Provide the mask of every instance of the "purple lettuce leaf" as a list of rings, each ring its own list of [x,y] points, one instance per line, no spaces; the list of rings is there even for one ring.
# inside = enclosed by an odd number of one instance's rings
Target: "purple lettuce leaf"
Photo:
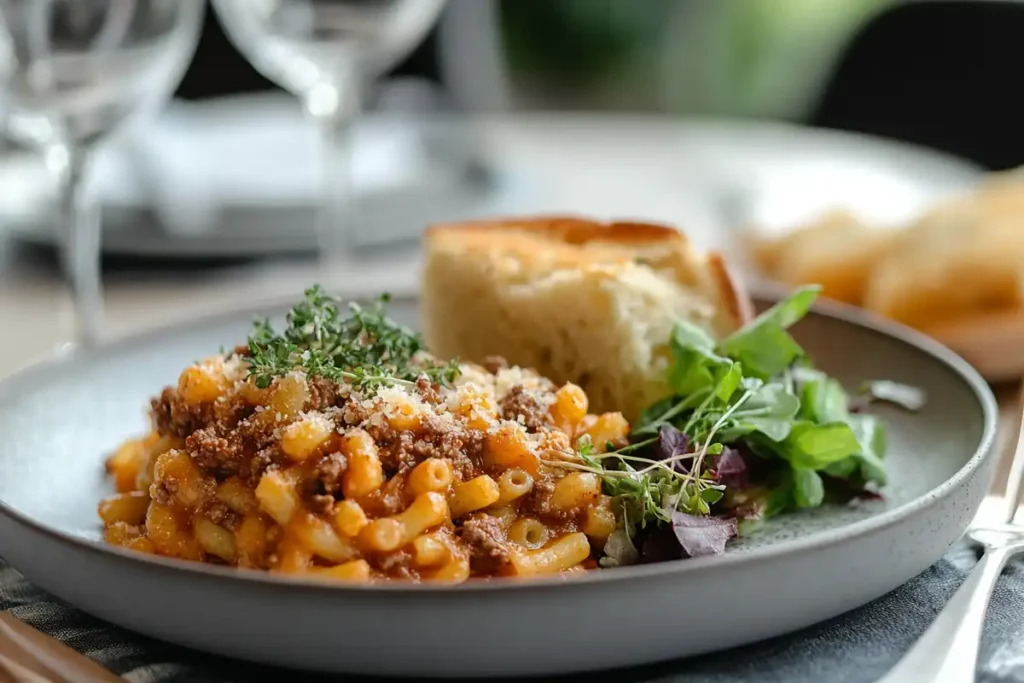
[[[645,562],[661,562],[682,559],[684,555],[683,551],[671,529],[666,525],[650,525],[640,533],[639,546],[641,554]]]
[[[664,424],[659,431],[657,448],[659,460],[665,460],[689,453],[690,441],[685,433],[670,424]],[[689,460],[677,460],[672,463],[672,468],[686,474],[689,470]]]
[[[724,550],[728,540],[737,535],[737,521],[731,518],[727,519],[713,517],[697,516],[677,511],[672,514],[672,528],[679,543],[685,553],[690,557],[721,554]]]
[[[719,482],[723,484],[728,488],[738,489],[747,487],[749,482],[747,461],[741,452],[733,448],[726,446],[719,455],[715,456],[711,463],[711,468],[715,472]]]

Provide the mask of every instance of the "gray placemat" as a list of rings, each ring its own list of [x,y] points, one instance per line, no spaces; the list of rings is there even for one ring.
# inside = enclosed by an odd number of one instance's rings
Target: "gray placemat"
[[[633,683],[821,683],[826,682],[871,683],[891,667],[936,615],[977,560],[973,548],[957,544],[944,559],[902,587],[864,607],[798,633],[725,652],[639,668],[560,678],[567,683],[618,681]],[[0,608],[62,641],[134,683],[248,683],[254,681],[285,681],[374,680],[350,676],[309,676],[281,670],[238,663],[165,644],[113,627],[61,602],[31,585],[20,574],[0,562]],[[981,650],[978,683],[1024,683],[1024,560],[1008,567],[994,594]]]

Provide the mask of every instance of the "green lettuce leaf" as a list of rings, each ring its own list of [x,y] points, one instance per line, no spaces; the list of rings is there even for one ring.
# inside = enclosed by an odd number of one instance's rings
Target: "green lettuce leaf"
[[[821,425],[808,422],[798,422],[793,425],[788,436],[780,445],[778,453],[796,469],[821,470],[832,464],[859,453],[861,449],[860,443],[849,425],[845,423],[832,423]]]
[[[820,506],[824,499],[824,484],[820,475],[813,470],[799,469],[794,469],[792,474],[793,478],[793,500],[798,508],[812,508]]]
[[[783,372],[795,361],[804,355],[803,349],[785,330],[807,315],[821,287],[802,287],[795,291],[787,298],[761,314],[754,320],[722,341],[717,348],[718,353],[741,363],[745,371],[766,380]]]

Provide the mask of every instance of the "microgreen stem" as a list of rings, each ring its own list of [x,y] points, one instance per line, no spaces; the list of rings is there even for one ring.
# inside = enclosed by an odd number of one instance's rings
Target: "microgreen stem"
[[[704,440],[692,467],[686,475],[687,479],[673,503],[673,508],[678,508],[678,504],[687,484],[692,480],[699,491],[701,480],[699,474],[704,459],[716,433],[726,422],[753,394],[753,390],[747,390],[715,423]]]
[[[698,411],[714,396],[710,389],[703,389],[674,404],[652,423],[656,424],[669,421],[691,407],[693,402],[704,393],[708,392],[708,397],[704,399],[702,403],[698,404]]]

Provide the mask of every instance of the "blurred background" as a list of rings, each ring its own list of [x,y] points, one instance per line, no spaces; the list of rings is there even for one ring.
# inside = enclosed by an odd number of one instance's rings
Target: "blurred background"
[[[116,7],[124,8],[124,37],[141,25],[141,7],[153,6],[153,17],[170,17],[172,5],[154,0],[81,0],[96,13],[60,14],[63,0],[0,2],[0,74],[5,80],[0,106],[8,124],[0,164],[0,314],[16,332],[3,342],[1,374],[39,358],[67,340],[91,341],[237,304],[290,297],[317,275],[313,257],[336,250],[335,286],[353,291],[415,289],[416,240],[427,223],[487,216],[559,211],[675,223],[706,245],[725,249],[753,278],[778,279],[753,243],[778,240],[840,209],[871,230],[905,227],[937,204],[1024,162],[1023,103],[1014,76],[1024,57],[1024,2],[989,0],[638,0],[325,0],[179,1],[201,8],[194,31],[160,102],[93,137],[72,138],[66,99],[80,90],[93,94],[136,56],[111,51],[106,68],[62,82],[58,57],[94,53]],[[89,238],[87,214],[68,191],[69,164],[54,162],[70,149],[87,151],[91,196],[102,213],[96,240]],[[329,65],[347,64],[349,80],[311,80],[324,46],[338,43]],[[355,38],[358,20],[386,7],[394,27],[417,25],[395,36],[375,24]],[[32,18],[27,8],[53,4],[52,14]],[[40,138],[40,121],[66,135]],[[38,46],[40,26],[51,33],[47,49]],[[324,224],[341,236],[325,247]],[[358,84],[359,102],[347,100],[350,84]],[[396,46],[386,54],[373,51],[390,40]],[[334,167],[323,161],[338,144]],[[858,293],[835,297],[863,304]],[[1024,270],[1024,253],[1011,267]]]

